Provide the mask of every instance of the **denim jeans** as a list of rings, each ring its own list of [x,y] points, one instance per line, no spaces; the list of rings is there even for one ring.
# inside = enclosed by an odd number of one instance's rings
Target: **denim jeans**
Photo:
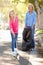
[[[14,36],[11,32],[12,44],[12,52],[14,52],[14,48],[16,48],[16,46],[17,38],[18,34],[15,34],[15,38]]]
[[[35,29],[36,28],[32,29],[32,48],[36,47],[35,46],[35,42],[34,37]]]

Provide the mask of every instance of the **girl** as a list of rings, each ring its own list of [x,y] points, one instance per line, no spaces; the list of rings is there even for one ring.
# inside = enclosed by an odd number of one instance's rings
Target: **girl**
[[[18,54],[16,45],[18,33],[18,18],[19,17],[15,16],[15,14],[13,10],[11,12],[10,10],[9,16],[10,22],[9,20],[9,25],[11,34],[12,42],[12,55],[15,56]]]

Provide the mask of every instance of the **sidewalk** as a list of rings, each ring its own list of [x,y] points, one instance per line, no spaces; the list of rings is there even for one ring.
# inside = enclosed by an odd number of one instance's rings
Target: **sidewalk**
[[[37,53],[39,52],[35,49],[34,51],[28,52],[23,52],[19,50],[19,53],[20,57],[19,62],[16,58],[12,57],[11,52],[11,43],[0,43],[0,65],[43,65],[43,54]]]

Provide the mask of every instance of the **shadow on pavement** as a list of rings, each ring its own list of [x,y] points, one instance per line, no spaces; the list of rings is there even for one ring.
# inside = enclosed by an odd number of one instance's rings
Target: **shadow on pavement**
[[[35,54],[36,57],[43,58],[43,50],[41,53],[41,49],[39,53],[39,50],[35,48],[35,50],[29,52],[28,50],[27,53],[34,56]]]
[[[32,64],[29,60],[28,58],[28,60],[24,57],[20,57],[19,61],[13,57],[12,58],[11,51],[11,43],[4,43],[1,45],[0,43],[0,62],[3,63],[5,63],[5,64],[6,65],[6,63],[9,63],[9,64],[14,65],[32,65]],[[33,55],[34,58],[34,54],[35,55],[40,58],[41,56],[43,59],[43,53],[39,53],[36,48],[35,50],[30,52],[25,52],[29,54],[29,55]],[[43,63],[43,61],[39,61],[37,62]],[[21,44],[21,43],[20,42],[20,44]],[[0,64],[1,65],[3,64]]]
[[[20,58],[19,62],[16,58],[12,57],[11,53],[10,55],[11,51],[11,43],[2,43],[4,44],[0,45],[0,63],[1,61],[0,65],[2,65],[3,62],[5,65],[7,64],[16,65],[33,65],[28,61],[29,59],[28,60],[24,57],[20,57]]]
[[[32,65],[31,62],[27,61],[30,59],[27,60],[26,58],[22,57],[20,57],[19,61],[19,65]]]
[[[2,43],[2,45],[0,45],[0,55],[3,55],[5,51],[8,51],[11,47],[11,43]]]

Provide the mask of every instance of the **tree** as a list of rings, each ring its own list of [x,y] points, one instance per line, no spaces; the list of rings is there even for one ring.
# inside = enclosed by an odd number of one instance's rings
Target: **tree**
[[[40,21],[41,23],[40,15],[42,14],[39,14],[43,12],[42,11],[43,6],[42,8],[43,4],[43,0],[4,0],[6,1],[2,0],[1,0],[0,5],[0,11],[3,12],[8,18],[8,13],[7,13],[10,9],[14,9],[15,13],[19,16],[19,20],[24,21],[25,17],[25,14],[28,9],[28,4],[31,3],[33,4],[38,15],[38,23],[40,27]],[[6,19],[8,20],[7,17]]]
[[[35,4],[37,9],[38,17],[38,28],[41,29],[43,28],[43,24],[42,26],[43,22],[42,24],[43,19],[42,18],[43,14],[41,13],[43,13],[41,8],[43,8],[40,6],[43,6],[43,0],[35,0]],[[40,24],[41,24],[41,25],[40,26]]]
[[[38,16],[38,27],[41,28],[40,24],[42,20],[41,15],[43,15],[41,14],[42,13],[42,9],[43,7],[42,6],[43,6],[43,0],[12,0],[12,1],[15,4],[16,3],[15,7],[18,6],[17,11],[18,11],[18,15],[20,15],[19,18],[21,18],[21,21],[23,17],[23,21],[25,17],[22,15],[25,14],[27,10],[26,8],[27,8],[28,5],[29,3],[32,3],[34,6],[37,13],[37,16]],[[18,6],[19,3],[20,3],[20,5]],[[23,4],[25,4],[23,5]],[[22,8],[24,8],[22,9]],[[22,5],[21,4],[22,4]],[[25,6],[26,5],[26,6]],[[24,6],[25,6],[25,7]],[[18,11],[19,10],[19,11]]]

